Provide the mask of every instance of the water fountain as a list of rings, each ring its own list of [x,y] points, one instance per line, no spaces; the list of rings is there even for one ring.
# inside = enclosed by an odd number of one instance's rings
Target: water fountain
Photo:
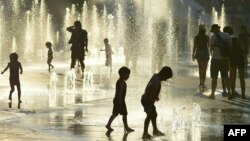
[[[77,5],[72,5],[69,7],[65,8],[64,22],[61,30],[55,30],[53,23],[53,15],[47,11],[45,0],[35,0],[32,4],[31,8],[23,12],[23,17],[18,13],[22,13],[21,2],[20,0],[13,0],[13,9],[16,16],[20,17],[21,21],[20,28],[23,28],[22,37],[9,34],[5,34],[11,37],[5,37],[1,35],[6,33],[3,15],[4,6],[0,2],[1,7],[0,20],[0,33],[2,38],[0,40],[0,57],[1,59],[7,43],[3,41],[9,38],[12,42],[10,51],[7,54],[13,51],[18,52],[22,56],[27,56],[23,58],[24,63],[29,61],[39,55],[39,60],[44,63],[46,56],[46,51],[44,45],[46,41],[52,42],[54,48],[58,42],[63,41],[66,49],[64,51],[69,55],[68,39],[70,38],[70,34],[65,29],[73,24],[75,20],[80,20],[84,29],[86,29],[89,33],[89,50],[90,52],[86,58],[86,70],[84,74],[84,79],[78,81],[83,81],[80,87],[93,88],[90,86],[94,85],[93,79],[97,74],[94,75],[95,71],[87,68],[92,66],[90,65],[101,66],[97,61],[104,60],[104,56],[99,55],[100,51],[99,50],[103,45],[103,38],[108,37],[115,52],[114,60],[120,60],[114,63],[115,67],[120,66],[124,64],[124,51],[126,38],[124,35],[127,27],[126,11],[123,3],[117,3],[116,12],[111,12],[106,9],[108,9],[104,4],[103,9],[100,10],[98,6],[93,5],[89,6],[85,1],[81,10],[77,9]],[[190,51],[192,46],[192,40],[194,33],[194,28],[198,22],[198,18],[193,15],[192,7],[186,5],[186,1],[180,0],[181,8],[180,15],[185,15],[189,20],[177,18],[171,3],[178,0],[171,0],[162,2],[162,0],[153,0],[141,2],[137,1],[136,5],[141,8],[134,13],[136,24],[140,26],[142,30],[140,37],[137,41],[143,48],[137,52],[142,52],[139,56],[139,69],[145,71],[146,76],[151,73],[150,69],[155,60],[153,60],[153,48],[157,46],[155,41],[156,39],[156,30],[154,26],[158,24],[163,20],[166,25],[166,30],[162,31],[167,43],[165,47],[166,53],[164,57],[164,65],[168,64],[174,66],[178,58],[178,54],[183,46],[180,42],[185,39],[189,44],[189,48],[186,50]],[[69,103],[73,103],[75,96],[69,97],[68,93],[73,94],[85,94],[87,93],[77,91],[76,81],[77,74],[74,72],[77,70],[71,70],[62,75],[64,76],[63,95],[64,104],[71,100]],[[174,110],[171,120],[175,118],[172,127],[174,132],[179,132],[186,128],[187,124],[186,119],[187,107],[181,107]],[[57,74],[53,72],[50,78],[50,93],[49,98],[51,101],[49,106],[55,106],[57,102],[56,98],[57,92]],[[201,110],[198,104],[194,104],[193,109],[194,111],[192,119],[196,126],[200,122]],[[214,18],[213,22],[219,22],[217,11],[213,11]],[[225,18],[225,14],[221,13],[220,22],[225,23]],[[168,121],[165,117],[160,121],[165,125]],[[68,60],[61,60],[65,68],[65,62]],[[106,72],[101,72],[101,80],[104,73],[106,76]],[[199,129],[195,128],[194,130],[200,133]],[[167,108],[161,107],[161,111]],[[104,80],[99,83],[106,83]],[[200,19],[200,23],[205,20]],[[32,54],[31,57],[26,54]],[[62,33],[63,37],[59,37]],[[59,38],[65,38],[62,40]],[[98,58],[95,60],[92,58]],[[177,29],[179,30],[177,34]]]
[[[56,106],[57,102],[56,97],[57,99],[57,82],[58,80],[56,72],[52,72],[50,76],[50,86],[49,101],[49,106],[52,107]]]
[[[66,72],[64,80],[64,93],[74,93],[76,89],[76,81],[75,83],[76,76],[75,69],[71,69],[70,71]]]

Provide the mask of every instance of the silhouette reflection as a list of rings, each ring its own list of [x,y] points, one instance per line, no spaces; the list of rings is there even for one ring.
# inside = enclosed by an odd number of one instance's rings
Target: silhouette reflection
[[[106,133],[106,134],[108,141],[114,141],[111,135],[111,133],[114,131],[112,130],[108,130]],[[125,132],[123,136],[123,137],[122,141],[127,141],[128,134],[132,133],[130,132]]]

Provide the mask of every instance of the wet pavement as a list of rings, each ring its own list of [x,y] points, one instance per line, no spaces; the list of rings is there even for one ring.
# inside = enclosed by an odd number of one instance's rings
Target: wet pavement
[[[151,76],[150,70],[145,63],[140,62],[136,72],[132,72],[128,81],[127,95],[126,100],[128,111],[128,123],[130,127],[135,129],[135,132],[127,134],[123,132],[123,125],[121,116],[115,119],[112,125],[114,131],[110,133],[104,128],[112,111],[112,102],[115,91],[115,83],[118,77],[117,70],[123,64],[120,62],[115,62],[113,72],[109,76],[109,70],[103,66],[102,62],[98,64],[87,63],[86,73],[90,76],[88,80],[80,79],[78,75],[74,84],[69,84],[65,77],[69,64],[55,60],[54,64],[56,67],[55,71],[57,74],[55,79],[50,78],[51,73],[46,72],[46,64],[30,65],[23,65],[24,73],[21,77],[22,97],[22,102],[19,109],[17,109],[17,95],[16,90],[13,94],[13,102],[9,108],[8,94],[9,90],[8,77],[8,73],[0,77],[0,141],[29,141],[40,140],[57,141],[61,140],[70,141],[135,141],[142,140],[141,137],[143,130],[143,123],[146,115],[140,103],[140,98],[148,81]],[[198,89],[198,72],[197,63],[190,60],[188,55],[173,59],[165,64],[170,64],[174,71],[174,76],[171,80],[162,83],[162,88],[160,100],[156,105],[158,113],[158,121],[159,129],[164,132],[166,136],[155,138],[152,140],[177,141],[223,141],[223,124],[250,124],[250,79],[246,78],[246,93],[247,99],[242,99],[238,97],[230,101],[221,95],[222,91],[220,81],[218,79],[218,87],[215,100],[208,99],[207,97],[210,93],[211,78],[206,79],[207,89],[201,93]],[[237,79],[237,85],[236,90],[240,93],[239,81]],[[151,123],[149,130],[152,133]]]

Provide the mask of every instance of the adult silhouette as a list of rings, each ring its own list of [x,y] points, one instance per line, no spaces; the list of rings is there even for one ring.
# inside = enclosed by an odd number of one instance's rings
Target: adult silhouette
[[[83,29],[80,21],[75,21],[73,26],[68,27],[67,30],[68,31],[72,33],[71,37],[68,43],[71,44],[72,44],[71,49],[71,65],[70,67],[71,69],[75,67],[76,60],[78,60],[80,62],[82,71],[82,77],[84,72],[85,66],[84,62],[85,56],[85,51],[89,52],[88,51],[88,42],[87,31]]]

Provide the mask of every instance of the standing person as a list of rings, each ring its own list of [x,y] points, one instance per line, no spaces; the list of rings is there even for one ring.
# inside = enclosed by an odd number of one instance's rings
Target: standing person
[[[110,67],[110,74],[112,71],[112,54],[114,54],[113,50],[112,49],[110,43],[109,45],[109,41],[106,37],[104,40],[105,48],[104,50],[102,48],[101,51],[106,51],[105,52],[106,56],[106,59],[105,66]]]
[[[230,55],[230,78],[232,91],[232,95],[233,97],[237,95],[239,95],[235,90],[236,74],[238,68],[238,70],[239,76],[241,88],[242,96],[243,99],[245,99],[245,81],[244,72],[245,68],[244,55],[244,44],[243,46],[239,39],[239,38],[233,36],[233,34],[234,32],[232,27],[228,26],[224,28],[223,31],[231,35],[232,37],[232,52]]]
[[[51,64],[53,57],[53,53],[52,46],[51,42],[46,42],[46,44],[45,44],[48,49],[48,57],[47,61],[48,67],[48,71],[51,72],[49,71],[55,67]]]
[[[13,93],[15,89],[14,86],[16,85],[18,93],[18,103],[19,103],[23,102],[21,100],[21,89],[19,77],[19,71],[20,69],[20,73],[21,75],[23,71],[21,63],[18,60],[18,54],[14,53],[12,53],[9,55],[10,61],[6,67],[1,73],[2,75],[8,68],[9,70],[10,75],[9,80],[11,89],[9,95],[9,100],[12,101],[12,93]]]
[[[220,72],[222,80],[223,78],[224,80],[224,82],[228,90],[228,99],[231,100],[232,96],[231,98],[230,81],[228,75],[228,69],[227,71],[228,65],[228,57],[224,57],[223,58],[221,49],[222,44],[222,40],[226,45],[227,43],[229,50],[231,49],[232,41],[230,35],[226,33],[221,32],[220,30],[220,26],[216,24],[213,24],[210,31],[214,34],[211,36],[210,51],[212,54],[211,64],[210,68],[210,72],[212,80],[212,84],[211,85],[212,91],[210,96],[208,97],[215,100],[215,92],[217,85],[218,72]]]
[[[71,65],[70,69],[75,68],[75,65],[77,58],[79,62],[80,62],[82,71],[82,79],[84,75],[85,64],[84,63],[85,55],[85,51],[89,52],[88,51],[88,42],[87,31],[83,29],[82,30],[81,22],[79,21],[75,21],[74,24],[74,26],[68,27],[67,30],[68,31],[72,33],[71,37],[68,43],[71,44],[72,44],[71,49]]]
[[[154,104],[155,102],[159,100],[159,96],[161,88],[161,81],[165,81],[173,76],[171,67],[166,66],[162,68],[159,73],[153,75],[147,85],[144,93],[141,98],[141,102],[147,115],[145,120],[144,123],[144,131],[142,137],[142,139],[150,139],[153,137],[148,133],[148,129],[149,123],[151,120],[153,127],[153,135],[156,136],[161,136],[166,135],[160,131],[159,130],[157,127],[157,115],[156,108]]]
[[[249,39],[250,35],[247,30],[246,26],[240,26],[239,30],[240,28],[240,31],[239,36],[238,36],[240,40],[242,43],[243,48],[244,50],[244,54],[245,68],[246,68],[245,71],[247,72],[245,72],[247,75],[248,58],[249,50]]]
[[[130,74],[130,70],[126,67],[121,67],[118,72],[120,77],[119,78],[116,83],[116,89],[115,96],[113,100],[113,112],[106,126],[106,127],[109,131],[113,131],[113,128],[111,128],[111,124],[112,122],[118,115],[119,114],[123,116],[124,131],[127,132],[133,132],[134,130],[129,127],[127,121],[127,110],[125,100],[127,88],[127,85],[125,81],[129,80],[128,79]]]
[[[198,63],[199,69],[199,77],[200,81],[199,86],[200,90],[203,91],[205,87],[205,83],[207,66],[209,59],[209,40],[210,40],[208,35],[206,35],[206,30],[204,25],[200,25],[199,28],[198,34],[195,36],[194,41],[194,45],[192,57],[194,61],[196,59]]]

